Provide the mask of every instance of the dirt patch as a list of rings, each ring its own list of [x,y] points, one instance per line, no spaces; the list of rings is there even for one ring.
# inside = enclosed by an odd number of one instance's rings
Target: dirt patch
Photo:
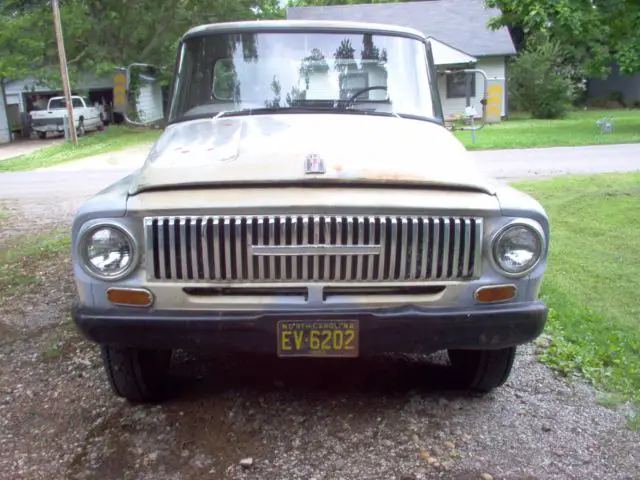
[[[513,377],[504,387],[485,397],[466,396],[448,389],[449,371],[442,357],[393,356],[351,361],[282,361],[269,357],[215,357],[178,352],[174,360],[172,381],[177,396],[158,406],[133,406],[115,397],[108,388],[96,346],[78,336],[68,313],[75,294],[67,255],[59,253],[34,264],[25,262],[26,275],[38,274],[39,281],[0,301],[0,478],[21,479],[281,479],[379,479],[414,480],[432,478],[475,479],[486,473],[496,478],[592,478],[625,479],[637,478],[639,435],[626,429],[624,415],[596,404],[596,393],[582,384],[559,379],[537,362],[533,345],[520,350]]]

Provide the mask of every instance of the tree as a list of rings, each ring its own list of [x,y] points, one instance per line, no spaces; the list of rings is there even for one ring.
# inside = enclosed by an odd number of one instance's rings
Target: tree
[[[612,62],[618,63],[622,72],[630,74],[640,72],[640,57],[637,53],[640,49],[640,2],[636,0],[486,0],[487,6],[501,8],[502,14],[490,21],[490,27],[497,28],[507,25],[516,36],[521,31],[526,45],[526,38],[536,32],[543,32],[560,45],[562,50],[585,75],[604,75]]]
[[[113,74],[113,69],[135,62],[147,63],[172,68],[178,42],[182,34],[192,26],[202,23],[261,18],[274,18],[281,14],[276,0],[61,0],[61,17],[71,80],[77,79],[80,72],[91,72],[99,76]],[[32,0],[28,1],[4,0],[0,7],[0,78],[20,78],[30,75],[54,85],[59,85],[59,72],[50,1]]]
[[[545,34],[540,33],[530,37],[527,47],[513,62],[510,67],[509,84],[509,90],[511,99],[519,110],[529,111],[534,118],[550,119],[563,117],[569,108],[574,97],[576,90],[569,71],[566,66],[559,45],[555,42],[549,40]]]
[[[387,3],[399,3],[402,1],[413,1],[411,0],[289,0],[288,6],[300,7],[298,6],[326,6],[347,5],[364,4]]]

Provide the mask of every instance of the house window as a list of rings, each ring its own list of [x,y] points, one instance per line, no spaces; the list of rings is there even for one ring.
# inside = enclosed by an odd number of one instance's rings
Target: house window
[[[451,74],[446,76],[447,98],[466,98],[466,79],[467,75],[471,75],[471,97],[475,97],[476,93],[476,74],[468,74],[460,72],[461,73]]]
[[[364,72],[349,72],[341,76],[341,98],[347,99],[362,89],[368,88],[369,82],[368,73]],[[369,92],[364,92],[356,99],[361,101],[369,99]]]

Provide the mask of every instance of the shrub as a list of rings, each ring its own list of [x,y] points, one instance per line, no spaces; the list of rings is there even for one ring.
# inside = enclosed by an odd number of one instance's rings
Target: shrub
[[[532,37],[529,41],[526,49],[520,53],[510,66],[508,83],[510,96],[518,110],[529,111],[534,118],[550,119],[563,117],[569,109],[576,93],[576,87],[567,68],[562,64],[563,58],[559,45],[542,37]]]

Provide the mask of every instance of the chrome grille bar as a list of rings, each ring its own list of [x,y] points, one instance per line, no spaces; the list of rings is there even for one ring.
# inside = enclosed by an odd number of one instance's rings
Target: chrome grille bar
[[[376,224],[376,219],[372,217],[368,217],[369,225],[369,244],[373,245],[377,242],[375,240]],[[375,257],[367,257],[367,273],[366,280],[370,281],[374,279]],[[378,258],[382,258],[379,255]]]
[[[177,254],[176,249],[176,234],[175,229],[176,225],[174,216],[169,219],[169,243],[170,243],[168,251],[170,259],[170,271],[173,279],[177,279],[177,273],[176,258]]]
[[[183,282],[307,282],[311,281],[340,282],[360,281],[365,282],[397,281],[401,282],[461,280],[480,277],[483,229],[482,219],[473,217],[365,216],[292,215],[288,216],[264,216],[206,216],[148,217],[144,219],[146,266],[149,278],[156,281],[167,280]]]
[[[364,233],[364,228],[365,226],[364,217],[357,217],[358,239],[358,244],[365,244]],[[356,255],[356,275],[355,279],[358,281],[362,280],[362,276],[364,259],[364,255]]]

